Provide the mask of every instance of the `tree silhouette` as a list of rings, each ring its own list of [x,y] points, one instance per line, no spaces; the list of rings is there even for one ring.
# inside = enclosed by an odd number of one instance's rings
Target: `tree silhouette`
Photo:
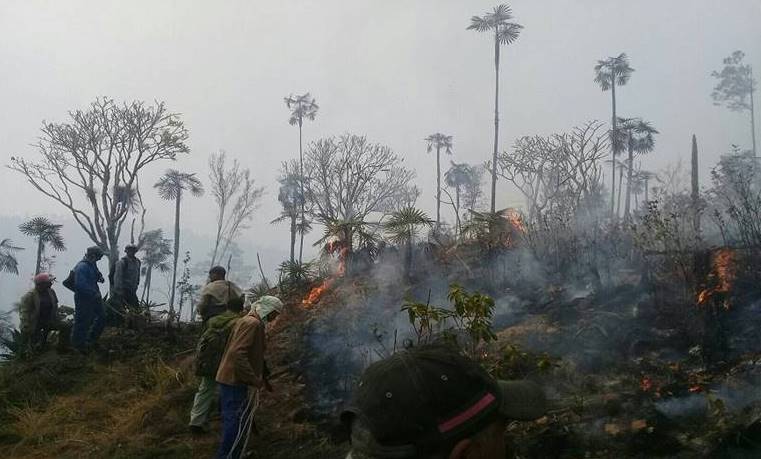
[[[429,153],[435,150],[436,154],[437,191],[436,198],[436,224],[435,229],[438,229],[440,222],[441,186],[441,178],[440,155],[442,149],[444,149],[445,153],[451,155],[452,153],[452,137],[441,133],[435,133],[428,136],[425,140],[427,143],[427,152]]]
[[[186,173],[173,169],[169,169],[165,173],[153,186],[158,190],[159,196],[163,199],[175,202],[174,241],[171,288],[169,306],[169,322],[174,316],[174,305],[176,286],[180,239],[180,212],[182,197],[185,192],[197,197],[202,195],[204,191],[202,184],[194,173]]]
[[[171,266],[168,260],[173,253],[171,240],[164,238],[162,229],[153,230],[145,232],[138,244],[139,248],[143,253],[142,261],[142,273],[145,278],[143,285],[143,291],[141,297],[143,301],[148,302],[150,298],[150,294],[152,275],[154,270],[164,273],[170,270]]]
[[[405,272],[408,278],[411,273],[413,252],[412,245],[422,226],[423,227],[430,227],[435,223],[421,210],[410,207],[392,213],[388,220],[384,224],[384,228],[390,239],[394,244],[405,245]]]
[[[500,46],[513,43],[518,37],[523,26],[509,21],[513,18],[511,8],[506,4],[502,4],[481,16],[473,16],[471,19],[471,25],[466,29],[481,32],[494,32],[494,38],[495,86],[494,121],[494,140],[492,164],[491,201],[491,212],[494,213],[496,209],[495,204],[497,172],[499,117],[498,103],[499,99],[499,78],[500,56]]]
[[[188,132],[178,114],[169,112],[162,101],[150,105],[137,101],[119,104],[108,98],[98,98],[85,109],[69,111],[69,120],[64,122],[43,122],[39,141],[34,145],[40,160],[32,161],[22,157],[11,157],[9,168],[22,174],[35,189],[65,208],[91,241],[102,249],[109,259],[110,267],[114,266],[119,257],[118,245],[124,224],[129,214],[142,205],[139,190],[139,177],[146,167],[158,161],[171,160],[189,152],[187,144]]]
[[[723,60],[724,68],[719,72],[715,71],[710,74],[719,80],[711,95],[715,105],[726,106],[729,110],[737,112],[749,111],[750,115],[753,156],[757,157],[755,129],[754,104],[755,81],[752,74],[752,66],[743,63],[745,54],[739,50]]]
[[[316,117],[319,107],[316,103],[315,99],[308,92],[302,95],[290,95],[284,99],[287,107],[291,112],[289,120],[289,124],[298,126],[299,130],[299,163],[300,161],[299,175],[304,178],[303,153],[303,145],[302,130],[304,119],[313,121]],[[307,226],[305,219],[305,211],[304,186],[303,181],[300,181],[301,200],[301,224],[302,230],[300,239],[299,256],[299,263],[302,263],[304,232]]]
[[[614,134],[614,141],[617,145],[616,150],[626,149],[628,156],[625,166],[627,170],[627,184],[624,215],[626,219],[630,218],[631,200],[631,187],[634,170],[633,165],[634,156],[649,153],[654,149],[655,143],[654,135],[659,132],[649,123],[639,118],[618,118],[618,125],[617,130]]]
[[[45,247],[48,244],[58,251],[62,251],[66,249],[63,237],[61,236],[60,231],[63,225],[59,224],[55,224],[45,217],[39,216],[22,223],[19,227],[20,232],[25,235],[33,237],[37,240],[37,254],[35,270],[35,275],[40,273],[42,259]]]
[[[19,251],[23,250],[23,248],[14,245],[11,240],[7,238],[0,240],[0,272],[7,272],[18,275],[18,261],[15,254]]]
[[[288,163],[283,163],[280,175],[278,181],[280,185],[279,189],[278,198],[282,208],[279,216],[270,222],[274,224],[288,221],[290,226],[290,256],[289,260],[291,263],[295,262],[295,253],[296,235],[304,229],[299,222],[300,212],[303,202],[303,195],[301,191],[300,175],[297,171],[299,170],[299,164],[294,162]]]
[[[461,207],[461,197],[465,187],[472,187],[474,183],[479,187],[481,178],[480,172],[477,168],[464,163],[459,163],[451,162],[450,168],[445,172],[444,176],[446,185],[455,190],[455,196],[452,204],[456,215],[456,222],[458,235],[461,229],[461,219],[460,215]]]
[[[612,120],[611,137],[617,130],[616,91],[616,86],[623,86],[627,84],[634,70],[630,65],[628,57],[624,52],[617,56],[598,61],[595,67],[595,76],[594,80],[600,87],[604,91],[611,90],[612,110]],[[617,149],[617,144],[614,140],[611,144],[612,155],[611,194],[611,218],[614,214],[615,192],[615,173]]]

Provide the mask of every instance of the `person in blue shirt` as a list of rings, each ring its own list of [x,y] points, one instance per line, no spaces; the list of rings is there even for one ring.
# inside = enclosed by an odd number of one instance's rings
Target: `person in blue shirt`
[[[98,284],[105,281],[96,264],[104,255],[103,250],[95,246],[87,249],[85,256],[74,268],[75,279],[74,286],[74,295],[75,307],[74,322],[71,341],[74,348],[83,353],[87,352],[97,341],[105,326],[105,315],[103,301]]]

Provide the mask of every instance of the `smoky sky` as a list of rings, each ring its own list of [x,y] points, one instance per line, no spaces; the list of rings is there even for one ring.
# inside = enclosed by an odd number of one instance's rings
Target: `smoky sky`
[[[181,113],[190,133],[191,155],[153,166],[141,183],[150,185],[166,167],[196,172],[206,181],[208,154],[224,149],[248,168],[267,191],[258,214],[243,238],[255,245],[287,247],[287,228],[268,225],[278,212],[276,176],[281,162],[298,156],[298,132],[289,123],[282,97],[310,90],[321,107],[316,120],[304,126],[305,140],[351,132],[392,147],[416,173],[423,193],[418,206],[434,212],[435,160],[425,149],[424,137],[439,131],[454,136],[454,160],[480,164],[490,158],[493,130],[493,45],[487,35],[465,30],[472,15],[485,12],[497,3],[491,0],[217,1],[4,1],[0,4],[0,158],[5,165],[11,155],[35,156],[34,143],[42,120],[65,121],[67,110],[83,108],[98,95],[123,100],[165,101],[170,110]],[[720,68],[722,59],[738,48],[746,52],[748,62],[761,71],[761,2],[755,0],[671,0],[667,1],[577,0],[518,0],[511,2],[516,21],[526,26],[518,41],[502,51],[500,149],[509,149],[518,136],[559,132],[592,119],[610,119],[610,94],[601,92],[592,80],[596,59],[627,52],[636,71],[628,85],[619,91],[619,115],[644,117],[660,130],[655,151],[642,159],[642,168],[654,171],[689,155],[691,134],[697,134],[706,179],[709,167],[734,143],[748,148],[750,138],[748,117],[711,105],[712,71]],[[36,192],[15,173],[0,169],[0,215],[66,215],[63,210]],[[209,195],[185,205],[184,228],[212,235],[214,206]],[[170,208],[146,187],[149,227],[171,228]],[[498,206],[518,206],[523,200],[503,182],[499,184]]]

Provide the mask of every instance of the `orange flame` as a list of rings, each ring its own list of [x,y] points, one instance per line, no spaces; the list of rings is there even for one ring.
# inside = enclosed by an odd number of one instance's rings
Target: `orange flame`
[[[522,216],[519,212],[514,209],[506,209],[503,215],[505,219],[509,222],[513,229],[521,233],[526,234],[526,227]]]
[[[341,241],[335,240],[328,242],[325,246],[325,252],[331,255],[338,253],[338,265],[335,274],[327,279],[321,284],[311,289],[307,295],[302,301],[302,305],[306,307],[311,307],[318,303],[322,297],[333,285],[337,279],[344,276],[346,271],[346,261],[349,251],[347,246]]]
[[[708,279],[709,283],[715,286],[701,290],[698,294],[697,301],[699,305],[705,304],[717,294],[728,294],[731,290],[736,275],[735,262],[735,254],[732,249],[726,248],[720,248],[713,255],[713,262],[712,271]],[[725,298],[724,303],[724,307],[729,310],[729,303]]]
[[[334,284],[335,278],[329,278],[322,283],[318,286],[311,289],[309,293],[302,301],[302,305],[306,307],[312,306],[318,303],[325,292]]]

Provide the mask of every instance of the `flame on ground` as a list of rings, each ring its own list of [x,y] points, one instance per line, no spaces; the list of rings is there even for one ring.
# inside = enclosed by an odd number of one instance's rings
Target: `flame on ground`
[[[302,300],[302,305],[306,307],[312,306],[318,303],[326,291],[332,286],[335,281],[335,277],[333,277],[326,280],[318,286],[311,289],[307,296]]]
[[[335,274],[327,279],[319,285],[311,289],[307,295],[302,301],[303,307],[311,307],[318,303],[322,297],[333,285],[337,279],[344,276],[346,271],[346,262],[349,251],[345,243],[339,240],[328,241],[324,248],[325,252],[330,255],[337,254],[338,264]]]
[[[697,296],[698,305],[704,305],[718,294],[726,295],[730,292],[736,275],[735,254],[733,250],[728,248],[720,248],[712,255],[712,270],[708,277],[708,282],[711,286],[700,291]],[[724,298],[723,305],[725,309],[729,309],[729,302]]]

